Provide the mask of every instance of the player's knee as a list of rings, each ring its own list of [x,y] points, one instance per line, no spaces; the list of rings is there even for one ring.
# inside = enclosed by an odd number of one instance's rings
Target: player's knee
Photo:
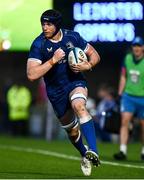
[[[79,137],[80,132],[79,131],[79,127],[78,126],[73,128],[72,128],[68,130],[67,131],[69,137],[72,142],[76,142]]]
[[[73,104],[73,108],[76,113],[82,113],[86,111],[86,108],[84,103],[82,102],[77,102]]]
[[[77,115],[81,115],[81,113],[86,112],[86,102],[87,98],[83,93],[79,92],[80,93],[76,93],[72,95],[70,99],[71,99],[72,105],[72,107],[74,111]]]

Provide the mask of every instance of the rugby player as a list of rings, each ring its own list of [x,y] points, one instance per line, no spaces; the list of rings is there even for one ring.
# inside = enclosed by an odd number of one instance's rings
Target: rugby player
[[[127,145],[129,136],[128,131],[129,123],[132,119],[135,114],[140,121],[141,126],[142,144],[143,144],[141,152],[141,159],[144,160],[144,43],[142,38],[141,37],[137,37],[133,40],[132,45],[132,52],[127,54],[124,61],[124,66],[123,64],[120,80],[119,90],[119,94],[121,97],[121,114],[122,120],[120,132],[120,150],[118,153],[114,154],[114,158],[118,160],[125,160],[127,157]]]
[[[83,76],[82,72],[91,70],[100,60],[100,58],[96,50],[79,35],[79,33],[61,28],[62,16],[60,12],[50,9],[52,10],[47,10],[42,14],[40,19],[42,28],[42,32],[33,42],[29,54],[27,65],[27,76],[30,81],[33,81],[43,77],[46,85],[46,89],[48,97],[54,109],[54,110],[62,125],[62,126],[66,131],[70,140],[74,146],[80,153],[82,157],[81,167],[83,174],[87,176],[91,174],[91,165],[97,166],[100,164],[98,152],[96,142],[96,138],[94,126],[93,121],[91,116],[88,112],[86,108],[86,104],[88,92],[86,80]],[[82,49],[86,54],[89,60],[70,67],[68,63],[68,54],[71,48],[78,47]],[[87,142],[88,147],[83,144],[82,139],[82,133],[85,138]]]

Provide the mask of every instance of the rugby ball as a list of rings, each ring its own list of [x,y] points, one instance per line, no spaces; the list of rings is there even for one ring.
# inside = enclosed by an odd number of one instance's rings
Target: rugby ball
[[[68,56],[68,61],[69,65],[81,63],[83,61],[87,61],[88,60],[86,55],[84,51],[81,49],[77,47],[73,48],[72,48],[69,53]]]

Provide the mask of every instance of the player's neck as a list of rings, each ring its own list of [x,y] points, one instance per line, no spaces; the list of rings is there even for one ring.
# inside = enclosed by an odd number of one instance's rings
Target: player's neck
[[[61,28],[56,35],[51,39],[49,39],[53,42],[57,42],[62,40],[63,34],[61,30]]]

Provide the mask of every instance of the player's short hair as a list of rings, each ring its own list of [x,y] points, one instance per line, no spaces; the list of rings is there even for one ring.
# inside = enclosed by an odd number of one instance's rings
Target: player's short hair
[[[117,94],[116,95],[116,90],[110,85],[109,85],[106,83],[102,84],[101,84],[98,89],[98,91],[102,91],[101,90],[106,92],[114,98],[116,98]]]

